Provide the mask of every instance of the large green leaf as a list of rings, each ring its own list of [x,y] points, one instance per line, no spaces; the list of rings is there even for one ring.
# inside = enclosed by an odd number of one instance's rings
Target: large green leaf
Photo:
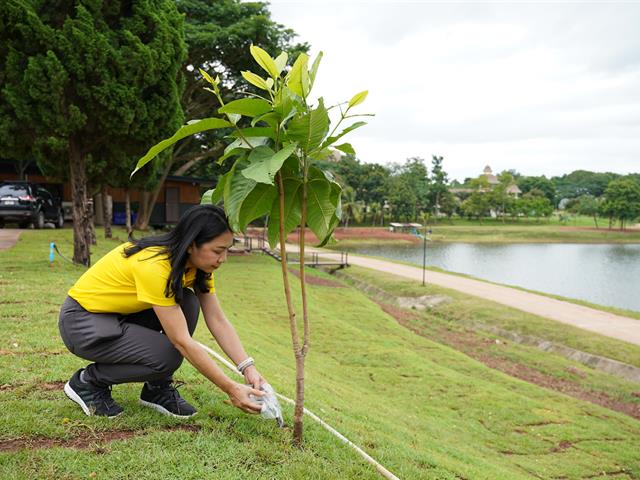
[[[281,126],[284,126],[288,120],[292,118],[297,112],[295,99],[295,95],[290,89],[285,86],[280,90],[275,103],[274,104],[274,112],[277,116],[279,122]]]
[[[244,79],[249,83],[261,89],[269,91],[270,89],[269,85],[266,80],[252,72],[248,71],[242,71],[241,74]]]
[[[167,139],[163,140],[152,147],[148,151],[138,162],[135,169],[131,174],[132,176],[145,165],[160,153],[180,140],[188,136],[205,131],[223,128],[232,127],[232,124],[225,120],[218,118],[208,118],[200,120],[193,121],[179,129],[174,135]]]
[[[209,189],[202,195],[200,204],[213,204],[212,199],[213,194],[215,190],[216,189]]]
[[[264,122],[265,123],[274,130],[277,128],[279,121],[279,115],[274,112],[267,112],[267,113],[256,117],[252,119],[251,124],[253,128],[254,126],[260,122]]]
[[[287,129],[287,136],[289,140],[297,142],[300,148],[307,154],[321,144],[329,129],[329,118],[322,99],[319,99],[319,104],[317,108],[307,113],[297,114],[289,123]]]
[[[288,54],[285,52],[281,52],[278,56],[274,61],[277,70],[279,75],[282,72],[286,66],[288,58]]]
[[[237,139],[226,147],[224,153],[226,155],[230,152],[236,149],[252,149],[269,143],[269,137],[246,137]]]
[[[233,131],[230,136],[234,138],[241,138],[242,135],[246,138],[257,137],[262,137],[271,138],[273,141],[275,138],[275,133],[273,129],[269,127],[249,127],[242,129]]]
[[[310,78],[310,85],[309,89],[310,91],[313,87],[320,62],[323,56],[323,52],[319,52],[319,53],[313,63],[310,72],[309,76]]]
[[[273,202],[277,194],[277,190],[276,186],[259,183],[255,187],[246,198],[242,204],[239,214],[238,226],[241,231],[244,231],[247,225],[252,221],[264,215],[268,214],[271,210]]]
[[[278,152],[274,152],[268,147],[262,146],[253,150],[249,156],[250,166],[244,169],[241,173],[246,177],[254,180],[257,182],[273,185],[275,176],[282,166],[285,160],[291,156],[297,145],[293,143],[286,146]]]
[[[218,183],[213,190],[208,190],[202,197],[202,201],[199,203],[209,203],[213,205],[217,205],[221,201],[224,194],[224,187],[229,177],[229,172],[228,172],[218,178]],[[205,202],[205,197],[210,191],[212,195],[208,197],[208,202]]]
[[[334,146],[336,149],[348,154],[355,155],[356,155],[356,153],[351,144],[347,143],[342,144]]]
[[[320,243],[316,246],[320,247],[324,246],[332,237],[335,229],[338,225],[342,216],[342,207],[341,202],[342,192],[342,188],[338,183],[334,181],[333,176],[329,171],[323,171],[324,174],[331,186],[330,200],[332,204],[336,209],[330,221],[328,232],[325,238],[320,240]],[[316,176],[317,172],[315,172]]]
[[[345,129],[339,134],[335,136],[328,137],[325,141],[322,146],[323,148],[333,144],[339,139],[350,132],[358,128],[367,124],[366,122],[360,121],[356,122]]]
[[[285,195],[284,216],[285,237],[300,224],[301,217],[302,183],[299,179],[293,178],[283,179]],[[279,198],[277,195],[273,202],[268,227],[268,237],[270,245],[273,249],[280,240],[280,233],[279,229],[280,215]]]
[[[362,91],[353,96],[350,100],[347,108],[351,108],[363,103],[366,98],[368,94],[368,91]]]
[[[235,232],[239,230],[239,218],[241,209],[244,202],[251,192],[256,186],[257,183],[253,180],[247,178],[239,172],[247,163],[246,159],[242,159],[236,162],[228,174],[229,176],[225,182],[224,189],[224,207],[232,228]]]
[[[307,223],[318,239],[322,240],[331,233],[332,218],[335,214],[336,210],[336,206],[332,200],[332,184],[325,176],[322,171],[312,166],[309,170],[309,179],[307,189]]]
[[[238,114],[250,117],[261,115],[271,110],[271,104],[265,100],[253,98],[245,98],[243,99],[235,100],[228,103],[218,109],[219,114]]]
[[[308,67],[308,55],[301,53],[298,56],[286,78],[287,80],[287,85],[291,91],[301,97],[306,98],[309,92],[310,82]]]
[[[253,57],[256,61],[274,80],[279,76],[279,72],[275,62],[273,58],[263,49],[257,46],[252,45],[250,48],[250,52]]]

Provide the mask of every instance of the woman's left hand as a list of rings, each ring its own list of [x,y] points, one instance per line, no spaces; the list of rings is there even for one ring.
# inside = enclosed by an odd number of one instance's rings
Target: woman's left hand
[[[255,388],[259,390],[262,384],[267,382],[262,377],[253,365],[246,368],[243,373],[246,384],[251,385]]]

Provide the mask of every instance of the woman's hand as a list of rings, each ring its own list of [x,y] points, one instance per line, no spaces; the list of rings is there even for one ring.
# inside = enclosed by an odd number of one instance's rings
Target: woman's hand
[[[257,397],[262,397],[266,393],[246,385],[243,385],[236,382],[228,393],[230,399],[224,402],[234,406],[248,413],[255,414],[261,413],[262,405],[252,401],[249,395],[253,395]]]
[[[266,383],[265,379],[260,375],[255,366],[251,365],[244,370],[243,374],[245,379],[245,384],[253,386],[253,388],[260,390],[262,384]]]

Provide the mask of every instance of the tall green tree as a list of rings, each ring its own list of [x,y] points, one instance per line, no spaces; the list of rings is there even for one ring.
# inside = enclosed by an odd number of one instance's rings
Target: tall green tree
[[[640,185],[634,178],[621,178],[616,180],[611,181],[604,192],[605,200],[603,208],[612,216],[620,221],[620,227],[622,231],[628,222],[640,217]]]
[[[517,179],[517,184],[523,194],[525,194],[535,189],[544,193],[544,195],[552,205],[556,205],[556,197],[557,193],[554,183],[543,175],[544,176],[523,176]]]
[[[296,400],[294,414],[294,442],[299,445],[302,440],[302,423],[304,400],[304,362],[309,349],[310,328],[305,273],[305,234],[307,225],[324,245],[329,240],[341,217],[341,188],[330,173],[318,167],[318,161],[329,157],[332,147],[341,151],[354,152],[352,146],[340,139],[366,122],[351,120],[366,115],[354,113],[354,109],[366,99],[367,91],[357,93],[347,102],[337,103],[333,125],[322,96],[315,105],[308,102],[322,56],[321,53],[310,66],[307,54],[300,54],[286,74],[288,56],[284,51],[274,59],[267,51],[252,45],[250,52],[264,72],[243,71],[243,78],[262,91],[260,98],[251,96],[226,103],[221,94],[219,77],[213,78],[206,71],[201,72],[221,106],[217,111],[218,115],[186,125],[169,138],[152,147],[138,163],[137,170],[182,138],[211,130],[233,129],[231,137],[236,139],[225,148],[225,155],[217,161],[231,160],[232,166],[228,173],[221,177],[215,190],[206,193],[202,202],[218,202],[222,199],[233,230],[244,231],[252,220],[270,213],[268,230],[269,242],[273,247],[280,245],[281,268],[296,366]],[[287,261],[286,236],[299,225],[300,280],[303,326],[303,334],[301,338],[291,293]],[[242,117],[251,119],[251,125],[241,128]],[[350,125],[340,130],[346,120]]]
[[[431,211],[435,214],[439,213],[443,197],[448,190],[448,176],[443,167],[443,157],[434,155],[432,157],[431,182],[428,195]]]
[[[249,45],[256,44],[272,54],[284,51],[293,59],[300,53],[309,51],[308,43],[294,43],[295,31],[272,20],[267,2],[242,2],[238,0],[182,0],[176,3],[178,9],[185,17],[185,38],[188,50],[188,54],[182,65],[186,84],[181,100],[186,122],[200,119],[209,115],[212,103],[212,94],[204,89],[208,84],[200,73],[202,69],[220,77],[220,90],[224,100],[228,102],[238,97],[238,91],[249,91],[259,93],[257,89],[243,78],[241,72],[252,68],[253,59],[249,53]],[[144,195],[136,226],[141,229],[146,229],[157,198],[168,175],[220,176],[228,171],[228,167],[216,167],[216,163],[205,161],[222,156],[225,146],[222,132],[208,131],[185,139],[173,149],[159,169],[159,180],[150,192]]]
[[[20,146],[16,151],[2,147],[0,154],[8,157],[33,152],[43,169],[66,170],[73,190],[74,262],[89,265],[90,222],[87,207],[87,157],[95,152],[109,150],[111,146],[126,143],[144,150],[144,146],[161,138],[181,124],[183,117],[180,105],[181,83],[179,69],[186,52],[183,36],[183,19],[177,10],[175,2],[168,0],[130,2],[80,1],[8,0],[0,4],[0,17],[3,22],[0,29],[0,77],[3,83],[0,92],[2,139],[12,135]]]

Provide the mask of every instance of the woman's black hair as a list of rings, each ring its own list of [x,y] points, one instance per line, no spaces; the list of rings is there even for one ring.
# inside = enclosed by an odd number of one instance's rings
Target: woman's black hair
[[[130,239],[132,246],[124,249],[123,256],[129,257],[149,247],[162,247],[161,251],[154,256],[167,254],[171,267],[171,271],[165,290],[165,296],[169,297],[174,296],[177,303],[181,305],[183,298],[183,286],[182,281],[189,255],[188,251],[194,242],[199,247],[204,243],[208,242],[222,234],[232,231],[223,209],[213,205],[196,205],[185,212],[173,230],[161,235],[145,237],[138,240]],[[212,275],[197,268],[194,284],[196,292],[209,292],[206,282]]]

